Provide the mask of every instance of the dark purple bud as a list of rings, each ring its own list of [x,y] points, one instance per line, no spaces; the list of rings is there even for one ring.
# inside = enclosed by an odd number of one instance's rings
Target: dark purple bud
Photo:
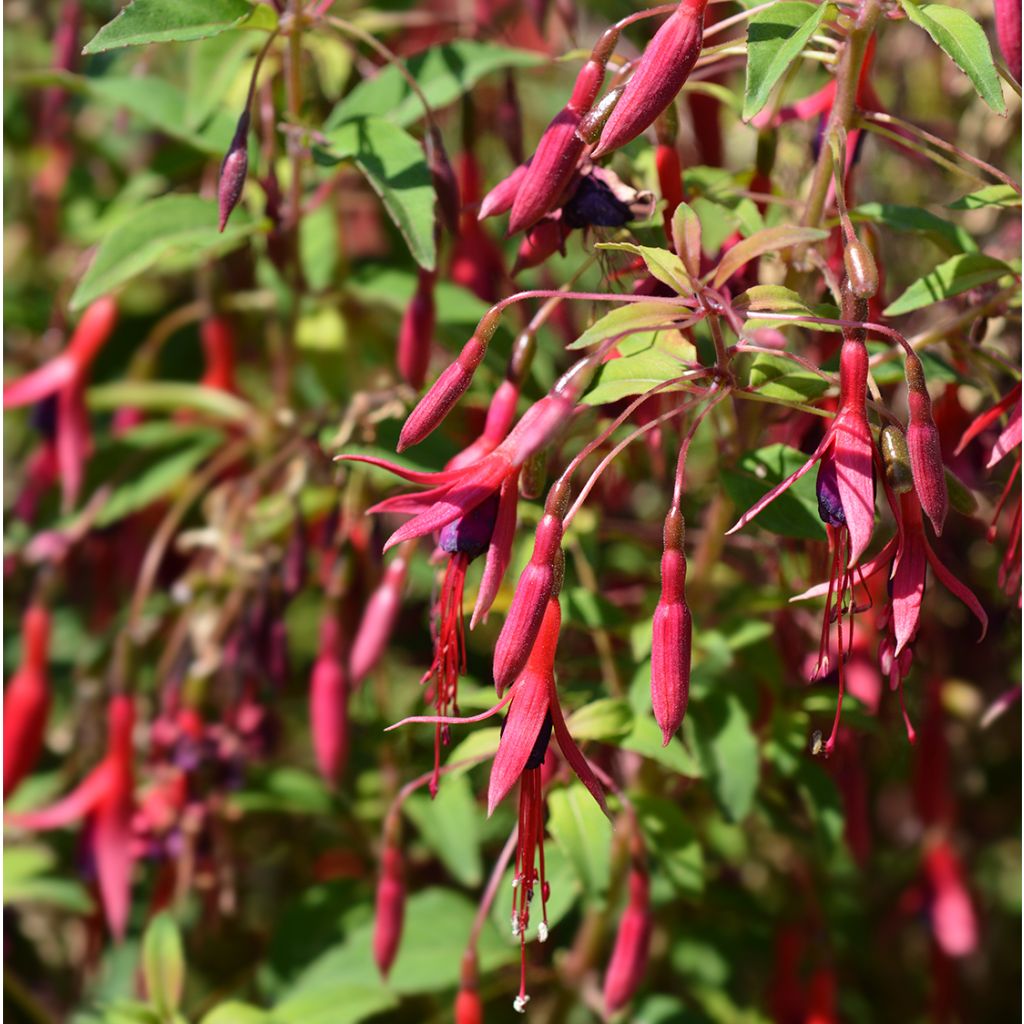
[[[231,213],[240,199],[246,178],[248,165],[247,139],[250,119],[249,112],[247,108],[240,117],[230,146],[221,167],[218,189],[219,231],[223,232]]]

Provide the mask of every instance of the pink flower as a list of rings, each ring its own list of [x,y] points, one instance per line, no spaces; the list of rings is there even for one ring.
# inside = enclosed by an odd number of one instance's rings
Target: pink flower
[[[344,769],[348,750],[348,681],[342,655],[342,637],[338,611],[330,602],[326,608],[321,622],[319,650],[310,678],[309,710],[315,756],[321,776],[330,785],[335,785]]]
[[[108,925],[116,938],[123,938],[130,906],[131,864],[131,836],[133,793],[132,738],[135,717],[131,697],[121,694],[110,699],[107,716],[108,730],[106,756],[69,795],[47,807],[12,816],[7,819],[10,825],[32,831],[64,827],[82,818],[87,821],[86,841],[94,859],[98,877],[101,899]]]
[[[408,570],[408,559],[401,551],[388,565],[383,578],[366,605],[356,632],[350,657],[350,675],[353,686],[358,686],[374,668],[383,654],[394,628],[401,605],[401,599]]]
[[[372,946],[374,959],[383,977],[387,978],[397,953],[403,928],[406,894],[403,859],[399,847],[390,843],[384,849],[382,854],[381,873],[376,891],[375,920]]]
[[[3,697],[3,799],[7,798],[33,769],[41,752],[50,701],[47,667],[50,626],[50,616],[44,605],[32,603],[22,618],[22,640],[23,650],[21,664],[6,686]]]
[[[951,957],[966,957],[978,947],[978,927],[975,912],[960,861],[948,839],[941,838],[926,850],[924,857],[924,871],[931,893],[930,912],[933,937],[942,952]]]
[[[405,312],[400,326],[397,357],[398,369],[403,379],[414,389],[422,388],[428,366],[435,324],[434,286],[436,276],[433,272],[421,270],[418,277],[417,289]]]
[[[643,979],[646,970],[652,925],[648,876],[642,864],[634,864],[630,869],[628,882],[629,894],[628,903],[620,920],[611,957],[605,973],[603,992],[606,1013],[613,1014],[632,999]]]

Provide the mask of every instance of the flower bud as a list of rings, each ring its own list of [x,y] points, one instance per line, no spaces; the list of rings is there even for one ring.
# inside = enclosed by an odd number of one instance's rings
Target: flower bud
[[[410,414],[401,431],[397,448],[399,452],[422,441],[441,423],[468,388],[475,372],[483,358],[488,344],[496,329],[501,315],[492,309],[483,317],[474,334],[465,345],[456,360],[445,369]]]
[[[592,145],[597,142],[611,114],[625,90],[625,85],[610,90],[603,98],[582,117],[576,129],[576,133],[581,140],[588,145]]]
[[[245,109],[239,119],[228,151],[221,165],[218,187],[218,230],[223,233],[231,213],[240,199],[247,175],[248,161],[247,139],[250,119],[249,109]]]
[[[524,667],[539,633],[549,599],[560,587],[565,560],[561,550],[562,524],[567,507],[568,493],[555,495],[554,488],[549,496],[544,515],[537,527],[531,558],[519,578],[508,613],[495,647],[494,658],[494,680],[499,697],[518,676]]]
[[[404,380],[414,389],[419,390],[424,382],[429,361],[435,323],[434,282],[436,277],[432,272],[420,270],[417,289],[404,314],[400,328],[397,358],[398,370]]]
[[[456,999],[454,1013],[454,1024],[483,1024],[483,1009],[482,1002],[477,989],[477,963],[475,953],[468,949],[463,958],[460,977],[460,986]]]
[[[632,999],[643,979],[647,964],[652,923],[649,898],[649,884],[645,870],[639,866],[633,866],[629,875],[629,901],[620,921],[611,957],[605,973],[603,994],[606,1012],[611,1015],[623,1007]]]
[[[686,560],[683,546],[684,534],[684,520],[678,509],[672,508],[666,517],[664,531],[664,549],[661,564],[661,594],[652,624],[651,685],[652,709],[663,736],[663,745],[667,745],[681,724],[687,708],[691,664],[692,622],[685,595]]]
[[[907,353],[905,367],[908,391],[909,422],[907,440],[914,483],[921,506],[931,522],[936,535],[941,535],[948,508],[948,495],[941,451],[939,432],[932,415],[931,401],[926,386],[922,364],[918,356]]]
[[[865,244],[856,238],[851,238],[847,242],[843,252],[844,265],[851,290],[856,297],[866,299],[874,297],[878,290],[879,281],[877,268],[871,252]]]
[[[519,483],[519,492],[521,497],[528,500],[533,500],[539,497],[543,489],[547,474],[547,466],[550,453],[547,448],[542,448],[529,457],[523,465]]]
[[[997,40],[1010,72],[1019,84],[1022,79],[1022,9],[1021,0],[995,0],[995,23]]]
[[[925,855],[924,870],[932,893],[931,912],[932,929],[936,943],[948,957],[965,957],[976,949],[978,941],[976,914],[966,885],[962,866],[948,841],[943,839],[930,848]]]
[[[3,796],[5,800],[34,768],[42,749],[50,702],[47,668],[50,626],[50,615],[42,604],[30,604],[22,619],[22,653],[21,664],[6,686],[3,697]]]
[[[694,67],[702,46],[704,13],[708,0],[683,0],[660,28],[646,48],[617,105],[608,120],[592,155],[595,159],[623,146],[646,130],[669,105],[682,87]]]
[[[879,440],[885,470],[886,480],[893,491],[898,494],[906,493],[913,489],[913,480],[909,452],[905,435],[898,426],[888,424],[881,429]]]
[[[529,160],[514,169],[510,174],[487,193],[480,205],[478,219],[481,220],[504,213],[511,209],[517,193],[527,173],[530,164]]]
[[[398,950],[403,926],[406,894],[403,861],[400,850],[395,846],[388,845],[383,851],[380,877],[376,891],[374,932],[372,941],[374,959],[383,977],[387,977]]]
[[[564,243],[572,229],[559,217],[546,216],[528,229],[520,246],[512,272],[513,277],[523,270],[540,265],[556,252],[565,254]]]
[[[398,616],[408,568],[408,562],[404,554],[400,554],[389,563],[382,580],[368,601],[357,630],[350,655],[350,673],[353,686],[359,686],[378,663],[386,648]]]
[[[315,756],[320,774],[328,785],[336,784],[347,760],[348,740],[348,686],[341,653],[341,631],[336,608],[328,606],[321,624],[319,652],[313,667],[310,685],[309,710]]]

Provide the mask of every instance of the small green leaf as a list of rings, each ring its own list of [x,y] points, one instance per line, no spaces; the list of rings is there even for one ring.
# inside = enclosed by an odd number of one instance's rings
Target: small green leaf
[[[909,19],[927,32],[938,46],[967,74],[979,95],[995,112],[1002,114],[1006,109],[999,78],[984,30],[971,16],[961,9],[943,4],[918,4],[910,0],[901,0],[901,4]]]
[[[691,278],[696,279],[700,275],[701,252],[701,221],[696,212],[687,203],[680,203],[672,217],[672,234],[674,246]]]
[[[245,0],[133,0],[114,19],[102,27],[82,51],[87,55],[121,47],[163,42],[196,40],[216,35],[239,25],[253,13],[253,6]]]
[[[168,911],[162,911],[152,919],[146,929],[142,944],[142,970],[147,995],[165,1019],[172,1016],[180,1004],[185,978],[185,966],[184,951],[181,935],[173,916]]]
[[[722,476],[723,483],[733,503],[741,510],[751,507],[772,488],[800,467],[809,456],[785,445],[775,444],[745,455],[734,469],[723,469]],[[766,530],[791,537],[820,540],[825,539],[825,528],[818,515],[815,482],[816,473],[812,470],[779,496],[759,514],[753,522]]]
[[[856,222],[865,221],[882,224],[894,230],[923,234],[951,253],[977,251],[977,244],[968,232],[961,226],[937,216],[922,208],[874,202],[862,204],[849,212],[852,219]]]
[[[459,762],[479,759],[481,761],[495,754],[498,748],[501,730],[497,727],[490,728],[476,728],[451,750],[447,760],[447,765],[452,766]],[[445,778],[452,778],[469,771],[474,765],[466,765],[457,769],[451,768],[446,773]]]
[[[724,697],[716,693],[691,710],[696,723],[697,747],[709,779],[712,791],[729,820],[738,822],[745,818],[752,805],[760,774],[759,744],[751,726],[749,715],[738,699],[732,693]]]
[[[682,894],[698,895],[704,890],[704,866],[702,848],[692,827],[679,807],[671,801],[660,797],[644,795],[631,795],[647,843],[654,854],[654,863],[664,872],[675,889]]]
[[[406,814],[415,825],[426,843],[439,858],[454,878],[466,887],[476,887],[481,883],[483,876],[479,829],[480,811],[467,778],[463,775],[453,778],[446,774],[434,800],[424,794],[414,794],[406,800],[403,808]]]
[[[967,253],[952,257],[912,284],[893,302],[884,311],[884,315],[889,317],[905,314],[962,293],[980,285],[996,281],[1006,275],[1014,273],[1013,267],[1002,261],[979,253]]]
[[[223,234],[217,231],[217,202],[192,195],[171,194],[140,205],[132,218],[116,227],[101,243],[93,259],[74,292],[69,303],[71,311],[77,311],[131,279],[160,264],[173,261],[174,268],[179,271],[239,247],[253,234],[261,229],[261,224],[250,220],[244,210],[238,209]]]
[[[740,371],[739,378],[751,389],[761,394],[786,400],[805,402],[820,396],[830,387],[829,382],[816,374],[804,369],[786,357],[759,353],[744,357],[740,365],[746,372]]]
[[[592,796],[582,784],[574,783],[567,788],[552,791],[548,798],[548,827],[554,839],[573,866],[590,898],[597,898],[607,892],[610,876],[611,824]]]
[[[498,70],[520,67],[533,67],[544,63],[545,57],[535,52],[510,48],[487,42],[463,39],[432,47],[407,59],[406,64],[433,109],[438,110],[455,101],[484,77]],[[411,125],[424,116],[423,106],[396,67],[391,64],[373,77],[364,79],[334,108],[324,127],[330,130],[347,121],[369,117],[382,118],[404,127]]]
[[[268,1012],[246,1003],[231,1000],[220,1004],[213,1009],[202,1018],[200,1024],[272,1024],[272,1018]]]
[[[204,413],[227,422],[242,423],[252,420],[254,410],[248,403],[222,390],[183,382],[167,381],[123,380],[95,386],[87,391],[87,403],[90,408],[101,411],[111,411],[123,407],[132,407],[148,411],[173,411],[188,409]]]
[[[426,270],[433,270],[436,262],[435,226],[434,210],[435,194],[430,173],[420,144],[399,126],[376,117],[342,125],[327,136],[329,155],[336,160],[352,159],[381,199],[389,215],[403,236],[415,261]]]
[[[658,385],[679,377],[687,368],[686,363],[696,357],[693,347],[679,332],[670,330],[647,335],[635,335],[618,347],[622,355],[603,364],[594,385],[582,400],[587,405],[598,405],[643,393]],[[676,384],[663,390],[674,390]]]
[[[752,17],[748,22],[747,39],[748,54],[742,119],[747,122],[764,107],[773,88],[800,53],[831,11],[831,3],[816,4],[794,0],[783,0]]]
[[[567,721],[569,732],[577,742],[595,740],[614,744],[630,733],[633,723],[633,715],[628,702],[620,698],[602,698],[584,705],[572,714]]]
[[[1006,184],[994,184],[968,194],[948,205],[948,209],[961,210],[968,210],[982,208],[990,206],[1005,207],[1020,207],[1022,201],[1020,192]]]
[[[652,276],[679,294],[692,294],[694,289],[684,265],[677,255],[665,249],[628,243],[609,243],[597,243],[596,248],[601,249],[627,252],[641,257]]]
[[[783,249],[828,238],[828,232],[818,229],[787,225],[780,225],[774,227],[766,228],[744,239],[727,251],[714,272],[713,283],[716,288],[725,283],[738,269],[751,260],[767,253],[775,253]]]
[[[691,311],[682,306],[676,308],[665,303],[637,302],[622,305],[605,314],[583,332],[568,348],[575,350],[586,348],[611,338],[621,336],[628,337],[640,332],[647,332],[654,328],[668,328],[675,322],[691,316]]]

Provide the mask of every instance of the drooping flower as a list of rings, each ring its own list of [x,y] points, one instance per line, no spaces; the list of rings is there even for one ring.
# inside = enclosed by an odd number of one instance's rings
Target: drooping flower
[[[417,288],[403,315],[399,332],[397,359],[399,372],[406,383],[417,390],[422,387],[428,367],[435,323],[434,287],[436,276],[434,272],[420,269],[418,277]]]
[[[1022,9],[1021,0],[994,0],[996,33],[998,42],[1010,72],[1019,84],[1022,79]]]
[[[631,864],[628,879],[628,902],[620,920],[611,957],[605,972],[603,994],[606,1012],[612,1014],[623,1007],[633,998],[646,972],[652,926],[648,874],[642,862]]]
[[[397,842],[389,841],[382,852],[381,871],[376,890],[374,927],[372,947],[374,959],[382,976],[386,978],[397,954],[403,929],[406,894],[403,857]]]
[[[110,698],[107,714],[107,747],[105,757],[69,795],[49,806],[8,817],[8,824],[32,831],[65,827],[84,817],[87,827],[85,839],[97,872],[101,900],[108,926],[116,939],[123,937],[129,913],[132,857],[131,837],[133,793],[134,786],[132,740],[135,719],[132,699],[122,693]]]
[[[966,956],[976,949],[978,942],[978,926],[972,899],[967,886],[963,867],[950,841],[943,836],[929,844],[924,853],[923,867],[930,894],[929,909],[933,938],[944,954],[954,958]]]
[[[348,681],[343,658],[341,625],[337,609],[329,602],[321,620],[319,648],[310,679],[309,712],[315,756],[321,776],[331,786],[336,785],[344,769],[348,751]]]
[[[64,352],[30,373],[4,384],[4,409],[37,403],[51,396],[57,396],[56,455],[62,486],[65,507],[70,510],[78,496],[84,476],[84,467],[91,445],[88,418],[84,402],[84,390],[91,364],[112,333],[117,321],[117,305],[112,297],[106,296],[97,300],[86,309]]]
[[[385,650],[396,622],[408,569],[408,557],[400,551],[387,566],[382,580],[369,599],[364,610],[357,629],[351,650],[349,671],[352,685],[358,687],[379,661]]]
[[[49,645],[50,617],[46,607],[39,603],[32,603],[22,618],[22,639],[23,651],[21,663],[4,690],[3,707],[3,799],[7,798],[33,769],[41,752],[50,701],[47,666]]]

